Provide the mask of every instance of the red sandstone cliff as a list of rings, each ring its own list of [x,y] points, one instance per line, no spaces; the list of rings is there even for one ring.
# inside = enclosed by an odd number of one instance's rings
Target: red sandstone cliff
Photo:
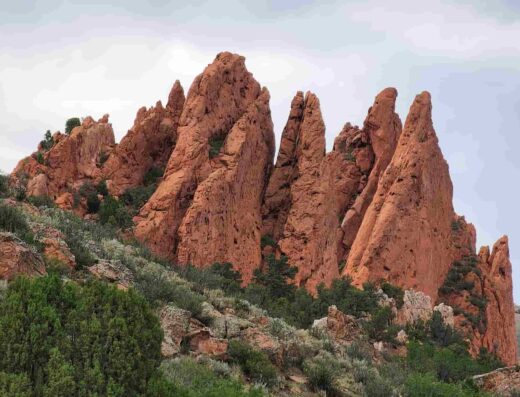
[[[372,190],[376,186],[380,174],[391,156],[400,132],[400,121],[394,110],[397,93],[395,89],[387,89],[378,95],[362,130],[347,124],[336,139],[332,152],[325,154],[325,129],[317,97],[310,92],[305,95],[298,93],[293,100],[289,119],[282,135],[282,142],[276,165],[270,179],[263,206],[264,224],[264,233],[271,235],[278,243],[281,252],[288,257],[289,263],[299,269],[295,280],[298,285],[304,285],[313,292],[322,281],[328,285],[339,276],[339,266],[345,254],[344,235],[341,224],[344,214],[361,195],[369,202],[373,193],[365,193],[368,180]],[[356,228],[353,221],[348,230]]]
[[[364,281],[384,279],[406,288],[419,290],[429,294],[435,301],[438,288],[442,284],[452,262],[451,245],[451,223],[454,217],[452,202],[452,186],[448,170],[448,166],[441,153],[431,119],[431,102],[429,93],[424,92],[415,98],[408,115],[391,162],[381,178],[374,198],[367,210],[348,256],[344,274],[351,276],[356,284],[361,285]]]
[[[274,138],[268,101],[269,97],[267,90],[263,90],[246,68],[244,58],[230,53],[221,53],[192,84],[182,113],[178,130],[178,141],[168,163],[163,181],[136,218],[135,234],[140,240],[145,241],[154,252],[182,262],[205,267],[217,261],[229,261],[244,273],[245,281],[251,276],[252,272],[260,263],[260,235],[261,223],[260,210],[262,195],[274,152]],[[218,149],[223,140],[223,148]]]

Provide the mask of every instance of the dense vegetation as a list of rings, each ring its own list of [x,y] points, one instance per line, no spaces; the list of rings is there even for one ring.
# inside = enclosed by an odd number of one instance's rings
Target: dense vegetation
[[[74,118],[70,118],[66,121],[65,128],[65,132],[66,134],[70,134],[74,128],[80,126],[81,124],[81,122],[79,118],[77,117],[72,117]]]
[[[160,363],[160,344],[163,336],[158,321],[143,298],[131,291],[123,292],[99,282],[89,282],[81,286],[72,282],[64,283],[58,276],[53,275],[34,279],[19,278],[10,284],[5,295],[0,301],[0,369],[5,389],[18,388],[22,390],[30,387],[33,396],[138,396],[145,392],[149,381]]]

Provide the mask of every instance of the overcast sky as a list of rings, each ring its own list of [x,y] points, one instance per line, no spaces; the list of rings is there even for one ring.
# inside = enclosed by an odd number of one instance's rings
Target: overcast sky
[[[278,138],[288,115],[290,101],[297,90],[312,90],[320,99],[326,125],[328,148],[346,121],[361,125],[374,96],[384,87],[393,86],[399,90],[398,111],[403,121],[414,96],[424,89],[432,93],[434,124],[453,179],[455,209],[477,227],[478,243],[491,245],[503,234],[509,234],[515,286],[515,301],[520,301],[520,0],[459,1],[315,1],[311,0],[197,1],[130,0],[38,1],[2,1],[0,8],[0,169],[9,173],[18,160],[33,151],[46,130],[61,130],[68,117],[92,115],[96,119],[109,112],[118,140],[130,129],[138,107],[153,105],[160,98],[164,103],[174,79],[179,79],[187,91],[192,80],[220,51],[227,50],[245,55],[247,67],[261,83],[269,88],[275,131]]]

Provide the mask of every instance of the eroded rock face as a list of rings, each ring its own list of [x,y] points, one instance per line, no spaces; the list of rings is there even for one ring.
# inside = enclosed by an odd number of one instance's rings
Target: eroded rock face
[[[368,280],[378,280],[383,279],[406,288],[422,291],[436,300],[438,286],[442,284],[451,262],[451,222],[454,216],[452,201],[452,186],[448,170],[448,166],[441,153],[431,119],[431,101],[429,93],[424,92],[415,98],[409,113],[392,160],[380,180],[374,198],[366,212],[349,254],[344,274],[352,277],[357,286]]]
[[[360,129],[347,123],[335,141],[333,151],[325,155],[325,129],[317,97],[311,93],[304,95],[299,91],[292,102],[290,115],[282,136],[282,141],[276,165],[270,179],[263,206],[264,227],[262,232],[271,236],[278,242],[281,253],[287,256],[291,265],[299,269],[295,282],[313,292],[320,283],[328,285],[339,276],[339,268],[348,247],[343,244],[344,234],[341,224],[345,214],[366,189],[368,180],[372,187],[376,185],[380,174],[391,156],[400,131],[400,121],[394,111],[396,94],[395,89],[385,89],[377,98],[366,119],[364,128]],[[346,228],[355,237],[357,226],[353,219]],[[373,192],[363,197],[368,203],[371,199]],[[364,210],[360,203],[358,210],[361,214]],[[374,152],[373,141],[377,146]]]
[[[476,269],[464,275],[463,282],[466,286],[464,290],[457,290],[441,295],[441,299],[458,309],[455,318],[455,326],[470,338],[470,351],[473,355],[477,355],[482,347],[494,353],[507,365],[517,364],[517,352],[518,348],[515,330],[514,309],[512,294],[511,264],[509,258],[508,238],[504,236],[496,242],[491,253],[488,247],[481,247],[478,257],[470,258],[473,262],[466,260],[465,264],[469,264]]]
[[[16,236],[10,233],[0,232],[0,280],[12,280],[16,275],[36,276],[46,274],[45,265],[41,257],[32,250]]]
[[[47,195],[55,200],[61,195],[79,187],[86,181],[101,178],[101,158],[111,152],[115,144],[114,135],[111,125],[108,121],[108,114],[96,122],[90,116],[85,118],[80,126],[74,128],[70,135],[58,133],[54,135],[54,145],[49,151],[42,153],[43,159],[42,163],[38,162],[36,153],[29,157],[20,161],[12,174],[15,183],[26,183],[28,196]]]
[[[119,195],[129,188],[142,184],[145,174],[152,168],[164,169],[177,140],[177,130],[185,99],[183,88],[177,80],[171,90],[166,108],[159,100],[155,106],[147,110],[144,106],[138,110],[133,126],[115,149],[103,166],[103,175],[107,180],[107,185],[112,195]]]
[[[260,232],[261,224],[260,209],[263,191],[274,153],[274,138],[269,107],[269,93],[259,85],[245,67],[244,58],[230,53],[221,53],[195,80],[188,94],[178,129],[178,141],[168,163],[163,180],[154,194],[135,219],[136,223],[135,235],[149,246],[156,253],[176,260],[180,263],[191,263],[197,266],[206,266],[218,261],[228,261],[241,270],[244,280],[250,279],[253,271],[260,264]]]
[[[514,306],[512,292],[512,268],[509,256],[508,238],[504,236],[497,241],[494,246],[490,256],[485,255],[481,255],[479,267],[483,275],[483,281],[482,290],[487,302],[485,314],[487,319],[487,325],[486,330],[481,340],[482,346],[486,347],[489,351],[496,352],[503,362],[509,365],[517,364],[517,354],[518,349],[515,331],[514,312]]]
[[[375,159],[373,168],[371,169],[366,186],[356,198],[354,203],[347,212],[344,218],[341,226],[344,233],[343,242],[348,252],[354,241],[366,211],[373,199],[376,192],[379,180],[392,158],[402,129],[400,118],[395,112],[395,104],[397,96],[397,90],[394,88],[387,88],[380,93],[376,98],[374,104],[370,109],[367,117],[364,123],[364,131],[368,134],[372,147]]]

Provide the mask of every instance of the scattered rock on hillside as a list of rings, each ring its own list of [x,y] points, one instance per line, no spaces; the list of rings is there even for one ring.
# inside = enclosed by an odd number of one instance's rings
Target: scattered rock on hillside
[[[0,280],[12,280],[16,275],[37,276],[46,274],[45,265],[40,255],[35,253],[30,247],[12,233],[0,232]]]

